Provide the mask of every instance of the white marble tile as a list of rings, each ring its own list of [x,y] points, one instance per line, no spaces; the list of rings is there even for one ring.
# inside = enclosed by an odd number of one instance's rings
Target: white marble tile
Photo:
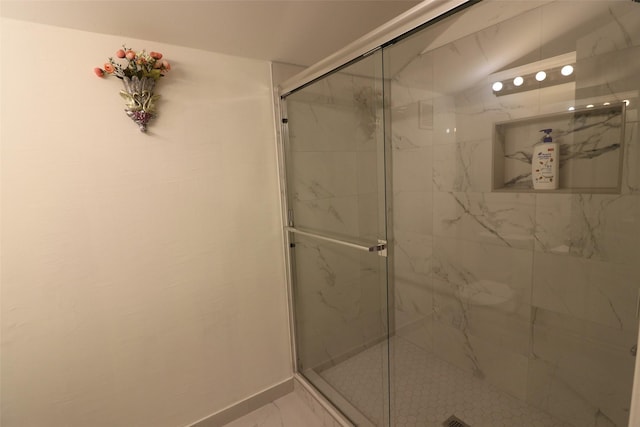
[[[625,129],[626,144],[624,150],[624,155],[622,183],[622,193],[632,193],[636,194],[640,193],[640,141],[639,122],[627,122]]]
[[[538,194],[536,198],[536,250],[561,254],[566,254],[587,259],[632,265],[637,264],[637,237],[640,232],[640,197],[636,195],[610,195],[588,194],[567,195],[553,194]]]
[[[576,92],[575,96],[578,106],[596,102],[600,103],[627,100],[631,101],[630,107],[637,107],[638,86],[635,78],[640,68],[640,60],[638,54],[640,47],[634,46],[600,55],[579,59],[576,64]]]
[[[225,427],[298,427],[302,426],[309,427],[333,427],[333,425],[326,423],[314,413],[297,393],[292,392],[232,422],[225,425]]]
[[[592,27],[590,31],[578,38],[577,43],[577,50],[579,59],[597,56],[631,47],[640,45],[640,29],[637,24],[640,19],[640,9],[631,2],[597,2],[579,13],[584,14],[588,13],[592,15],[592,20],[596,22]],[[559,4],[553,7],[560,12],[575,13],[576,9],[569,4]]]
[[[457,109],[455,97],[447,95],[441,95],[432,99],[434,122],[432,139],[434,144],[452,144],[456,142],[457,116]]]
[[[370,253],[363,253],[357,250],[332,244],[325,244],[309,238],[298,237],[294,251],[295,259],[295,284],[296,324],[298,331],[298,354],[304,369],[330,362],[357,348],[379,339],[386,332],[386,275],[380,257]]]
[[[530,346],[530,322],[527,315],[515,313],[506,313],[499,308],[468,304],[464,299],[436,292],[434,299],[435,321],[431,329],[433,351],[443,359],[479,377],[484,379],[517,397],[524,398],[526,389],[526,375]]]
[[[542,3],[536,2],[492,2],[478,4],[456,15],[454,26],[447,20],[432,24],[429,31],[422,32],[420,43],[416,43],[415,37],[406,39],[398,43],[390,50],[388,55],[401,71],[403,83],[421,88],[430,87],[424,84],[432,79],[435,74],[438,79],[434,87],[441,93],[466,84],[468,80],[458,74],[450,74],[454,71],[471,74],[474,78],[487,72],[488,65],[493,64],[498,69],[508,65],[513,55],[521,55],[525,52],[537,51],[539,40],[532,37],[523,37],[516,46],[513,42],[514,38],[522,34],[522,28],[529,26],[539,28],[541,21],[540,10],[527,11],[538,8]],[[450,51],[450,56],[459,56],[459,63],[441,61],[441,57],[434,57],[433,52]],[[464,58],[482,61],[475,68],[463,62]],[[418,56],[414,52],[421,52]]]
[[[433,231],[433,193],[429,192],[415,191],[400,191],[394,193],[391,203],[391,215],[393,223],[393,228],[397,234],[399,232],[413,233],[421,235],[431,235]]]
[[[380,160],[377,151],[358,151],[355,155],[357,180],[357,194],[377,194],[378,192],[379,185],[384,183],[383,178],[384,170],[379,165]]]
[[[434,161],[433,156],[433,152],[431,147],[419,147],[421,148],[410,150],[393,150],[392,166],[393,192],[412,191],[420,191],[427,192],[431,191],[433,187],[432,172],[433,168],[432,165]]]
[[[526,316],[529,312],[532,267],[530,251],[516,249],[452,239],[435,237],[433,248],[433,269],[438,287],[437,291],[458,298],[465,307],[476,306],[487,306],[505,313],[519,313]]]
[[[394,150],[413,150],[421,147],[433,145],[433,102],[430,100],[419,100],[391,109],[391,124],[392,146]],[[394,101],[397,102],[396,97],[396,92],[394,92]],[[400,86],[393,86],[398,90]]]
[[[475,336],[472,332],[469,338],[470,344],[473,348],[474,352],[479,368],[487,382],[521,401],[525,401],[527,390],[526,391],[528,367],[529,360],[528,356],[514,350],[514,346],[509,343],[502,343],[508,345],[498,345],[482,336]]]
[[[637,279],[640,275],[640,268],[638,264],[625,265],[589,260],[582,258],[545,253],[535,253],[533,269],[533,286],[532,301],[535,306],[583,320],[606,326],[615,330],[636,332],[638,323],[636,316],[636,303],[640,289]]]
[[[294,151],[354,151],[358,145],[357,141],[365,138],[355,126],[355,115],[348,107],[334,104],[327,105],[306,103],[290,100],[288,105],[289,133],[289,148]]]
[[[491,169],[492,147],[490,139],[470,142],[433,145],[433,177],[434,189],[441,191],[450,191],[457,192],[470,191],[474,192],[489,191],[491,187]]]
[[[390,105],[393,111],[400,111],[415,104],[417,113],[417,103],[422,100],[430,100],[438,95],[433,85],[433,74],[434,56],[432,52],[416,55],[416,51],[421,51],[424,47],[424,42],[419,37],[408,38],[398,43],[394,49],[390,50],[386,60],[391,72],[391,94]]]
[[[393,278],[394,288],[395,324],[395,331],[422,348],[430,348],[431,344],[429,325],[433,317],[433,291],[432,280],[429,275],[416,273],[410,268],[414,267],[396,259],[394,266],[395,273]]]
[[[308,200],[323,199],[331,197],[356,195],[358,188],[358,159],[355,152],[293,152],[289,159],[289,168],[291,175],[290,183],[292,196],[298,200]]]
[[[394,277],[422,286],[426,286],[432,273],[433,251],[433,238],[429,235],[423,235],[397,231],[394,237]]]
[[[578,196],[568,194],[536,194],[536,203],[535,231],[536,251],[550,252],[560,254],[569,254],[572,250],[571,234],[573,225],[572,220],[573,210],[572,208],[573,198]]]
[[[384,215],[384,207],[380,202],[378,193],[360,194],[357,199],[358,213],[358,229],[348,234],[357,236],[361,240],[365,241],[366,244],[372,244],[378,241],[379,236],[385,236],[386,225]]]
[[[359,227],[358,206],[358,196],[345,196],[311,200],[293,200],[292,206],[294,214],[294,222],[297,227],[306,228],[304,227],[312,228],[317,231],[346,236],[353,236],[358,234]]]
[[[596,322],[580,319],[569,314],[564,314],[544,308],[534,306],[532,313],[532,327],[545,331],[550,331],[557,330],[564,334],[579,338],[585,341],[593,343],[598,343],[602,346],[629,350],[637,338],[637,324],[625,329],[621,329],[617,327],[613,327]]]
[[[481,139],[492,140],[495,123],[538,114],[538,96],[534,97],[531,93],[526,93],[522,96],[517,98],[509,97],[496,97],[493,93],[491,87],[492,82],[487,78],[466,89],[455,97],[456,112],[456,142],[463,142],[476,141]]]
[[[381,194],[377,192],[370,192],[377,183],[368,181],[371,175],[375,175],[375,171],[364,171],[358,167],[344,174],[352,177],[356,174],[360,175],[357,184],[361,189],[348,189],[355,184],[345,182],[344,188],[340,189],[339,172],[331,178],[323,178],[321,172],[318,179],[327,181],[321,184],[313,178],[295,187],[300,188],[306,199],[297,198],[298,193],[294,195],[291,205],[293,209],[293,220],[297,227],[310,229],[331,234],[335,234],[358,240],[365,240],[375,242],[379,236],[383,236],[386,225],[383,219],[384,207],[381,203]],[[334,195],[329,192],[326,187],[333,187],[341,195]],[[363,169],[370,166],[366,159],[359,164],[364,164]],[[316,167],[317,170],[328,169],[334,171],[333,167]],[[304,175],[310,176],[313,172],[308,170]],[[350,191],[355,191],[351,194],[346,194]],[[355,153],[359,156],[364,153]]]
[[[368,59],[352,65],[315,82],[304,89],[305,90],[295,92],[287,97],[287,99],[316,105],[332,105],[344,107],[351,110],[362,101],[360,93],[364,87],[372,95],[379,96],[382,82],[379,77],[375,77],[375,68],[380,67],[379,56],[373,55]],[[358,74],[356,69],[360,69],[362,72]],[[372,106],[373,102],[366,101]]]
[[[434,317],[439,325],[433,328],[433,349],[440,357],[501,387],[517,396],[524,396],[524,375],[529,346],[531,252],[492,245],[482,245],[474,242],[436,237],[434,247],[434,288],[433,305]],[[505,376],[492,361],[501,360],[502,365],[519,366],[518,370],[511,372],[511,376]]]
[[[532,249],[535,211],[535,198],[534,194],[516,193],[487,193],[435,192],[433,201],[434,235],[444,237],[449,237],[523,249]]]
[[[357,130],[365,137],[357,140],[357,150],[375,150],[377,146],[376,143],[382,140],[383,136],[383,130],[381,125],[383,113],[382,96],[382,87],[375,87],[376,81],[365,81],[366,84],[354,89],[354,100],[356,115]],[[381,81],[376,82],[381,83]]]
[[[628,347],[609,346],[601,342],[591,340],[567,330],[560,324],[539,325],[534,328],[533,343],[533,358],[529,363],[528,401],[559,418],[579,426],[588,425],[627,426],[633,368],[635,360],[631,355]]]
[[[396,281],[394,294],[395,304],[395,334],[402,337],[408,341],[425,350],[432,350],[433,344],[433,329],[434,325],[433,316],[433,304],[432,291],[421,286],[417,286],[413,284],[403,281]]]
[[[422,206],[422,202],[430,204],[430,200],[419,199],[415,201],[410,200],[412,195],[420,195],[424,193],[402,193],[405,199],[398,207],[403,219],[394,221],[393,274],[396,331],[406,337],[411,336],[410,340],[424,348],[428,347],[429,339],[425,330],[426,323],[432,316],[432,251],[433,239],[429,232],[432,224],[425,224],[425,218],[419,216],[430,213],[431,209],[415,209]]]

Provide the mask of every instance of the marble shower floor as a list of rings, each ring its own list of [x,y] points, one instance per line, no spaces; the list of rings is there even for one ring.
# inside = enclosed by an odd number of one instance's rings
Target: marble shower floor
[[[435,357],[401,337],[393,337],[392,366],[395,382],[392,386],[395,390],[394,427],[442,427],[444,421],[454,415],[472,427],[577,427],[555,419],[550,415],[500,391],[489,384]],[[377,426],[381,425],[381,406],[383,402],[383,388],[381,382],[381,355],[383,350],[379,344],[319,373],[319,375]]]

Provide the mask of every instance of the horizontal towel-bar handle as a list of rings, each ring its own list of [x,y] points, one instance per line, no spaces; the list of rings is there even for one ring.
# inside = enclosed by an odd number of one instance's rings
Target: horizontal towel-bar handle
[[[370,252],[378,252],[382,256],[386,256],[387,242],[383,240],[380,240],[376,243],[372,245],[363,245],[342,240],[307,231],[300,230],[293,227],[285,227],[285,230],[289,232],[305,236],[345,246],[355,249]]]

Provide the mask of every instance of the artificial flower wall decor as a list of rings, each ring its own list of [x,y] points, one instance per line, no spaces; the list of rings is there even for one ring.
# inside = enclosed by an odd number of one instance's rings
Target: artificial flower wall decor
[[[154,94],[155,85],[158,79],[171,69],[170,63],[158,52],[134,51],[124,46],[115,53],[115,57],[108,58],[108,62],[104,64],[102,68],[98,67],[94,68],[94,73],[101,78],[112,75],[122,80],[125,88],[119,92],[126,103],[125,113],[137,124],[142,132],[146,132],[148,122],[156,116],[155,101],[161,96]]]

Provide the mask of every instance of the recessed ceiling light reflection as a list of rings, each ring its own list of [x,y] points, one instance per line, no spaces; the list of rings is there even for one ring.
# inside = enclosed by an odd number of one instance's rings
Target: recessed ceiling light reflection
[[[561,73],[564,76],[568,76],[572,74],[574,70],[573,66],[569,65],[567,65],[563,67],[562,66]]]
[[[606,102],[602,105],[606,106],[610,105],[610,102]]]
[[[629,106],[630,102],[629,100],[623,100],[623,102],[627,105],[625,106]]]
[[[568,111],[574,111],[575,109],[576,108],[572,106],[568,108]]]
[[[493,91],[497,92],[501,90],[502,90],[503,86],[502,82],[494,82],[492,86]]]
[[[535,78],[537,81],[541,82],[545,80],[547,75],[546,76],[546,72],[542,71],[538,71],[540,72],[536,73]]]
[[[586,108],[592,108],[595,106],[593,104],[590,104],[586,105]]]
[[[519,76],[517,77],[515,77],[513,81],[514,86],[521,86],[524,82],[524,81],[523,77]]]

